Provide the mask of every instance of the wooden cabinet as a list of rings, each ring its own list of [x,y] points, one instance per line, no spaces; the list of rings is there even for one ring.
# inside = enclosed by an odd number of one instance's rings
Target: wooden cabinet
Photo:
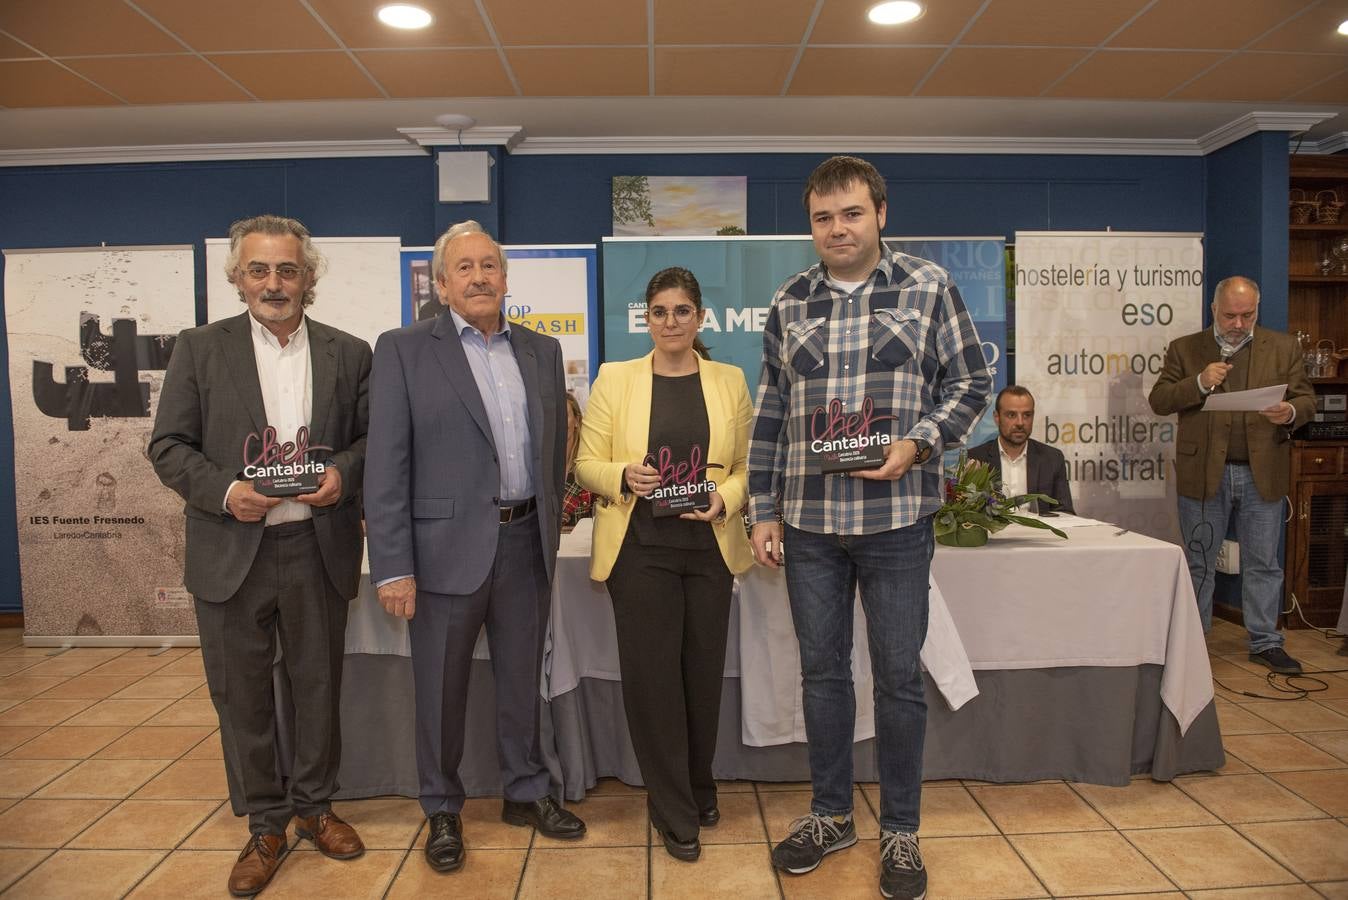
[[[1310,223],[1289,225],[1288,333],[1294,334],[1300,331],[1310,334],[1312,344],[1322,340],[1332,341],[1337,348],[1348,348],[1348,274],[1339,274],[1339,262],[1332,254],[1333,247],[1348,236],[1348,207],[1344,207],[1335,224],[1318,224],[1313,215]],[[1348,201],[1348,157],[1292,157],[1290,167],[1290,188],[1307,197],[1323,196],[1327,201],[1329,195],[1321,192],[1334,191],[1340,202]],[[1317,383],[1348,385],[1348,363],[1339,367],[1339,374],[1327,379],[1316,379]],[[1332,271],[1328,275],[1321,270],[1327,260]]]
[[[1338,620],[1348,565],[1348,441],[1294,441],[1292,460],[1292,517],[1287,530],[1285,584],[1289,602],[1295,596],[1307,621],[1315,627],[1334,627]],[[1285,624],[1290,628],[1305,627],[1299,617],[1292,615]]]
[[[1285,586],[1288,601],[1295,597],[1307,621],[1318,628],[1335,626],[1344,594],[1345,561],[1348,556],[1348,440],[1299,440],[1294,441],[1292,459],[1292,515],[1286,535]],[[1312,346],[1325,339],[1340,349],[1348,348],[1348,275],[1321,271],[1326,258],[1337,267],[1331,252],[1335,244],[1348,238],[1348,207],[1336,223],[1289,224],[1288,333],[1310,333]],[[1290,189],[1301,190],[1301,196],[1312,198],[1326,190],[1336,191],[1339,202],[1348,201],[1348,157],[1293,157],[1290,162]],[[1311,379],[1317,395],[1348,393],[1348,360],[1331,377]],[[1290,628],[1304,627],[1300,618],[1293,614],[1285,624]],[[1299,439],[1306,434],[1304,429],[1295,433]]]

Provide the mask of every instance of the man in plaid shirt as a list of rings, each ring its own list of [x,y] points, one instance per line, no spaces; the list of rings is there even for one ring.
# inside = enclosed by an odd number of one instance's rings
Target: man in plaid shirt
[[[804,706],[813,789],[811,809],[772,852],[776,867],[798,875],[816,868],[825,854],[854,844],[852,763],[855,702],[850,672],[853,594],[860,587],[872,662],[881,800],[881,891],[885,897],[923,898],[927,879],[917,841],[926,710],[919,655],[926,633],[933,516],[941,504],[941,453],[965,439],[987,404],[991,381],[975,327],[949,274],[934,263],[890,250],[879,239],[886,217],[886,184],[871,163],[852,157],[833,157],[812,172],[803,197],[820,263],[785,282],[774,298],[764,332],[764,354],[748,463],[753,550],[760,565],[783,566],[801,655]],[[822,473],[818,441],[868,437],[885,452],[880,467],[830,475]]]

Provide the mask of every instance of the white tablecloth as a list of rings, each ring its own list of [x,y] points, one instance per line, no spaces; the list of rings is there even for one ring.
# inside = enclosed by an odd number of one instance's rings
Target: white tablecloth
[[[953,710],[978,694],[971,670],[1023,669],[1080,666],[1163,665],[1161,697],[1184,732],[1213,696],[1208,658],[1183,551],[1174,545],[1102,525],[1072,529],[1067,542],[1049,533],[1012,525],[981,548],[937,548],[932,568],[931,613],[921,660]],[[798,651],[781,572],[754,568],[739,579],[728,644],[726,676],[742,678],[742,740],[751,747],[804,741]],[[612,611],[604,586],[588,579],[591,520],[583,520],[575,531],[563,537],[553,590],[551,623],[540,692],[550,700],[575,689],[583,678],[620,680]],[[384,614],[367,584],[350,608],[346,652],[410,654],[405,623]],[[870,669],[864,619],[858,603],[855,616],[853,671],[857,697],[856,740],[874,736]],[[486,641],[480,637],[475,656],[486,659]]]
[[[1164,666],[1161,696],[1184,732],[1213,697],[1212,677],[1201,623],[1184,552],[1178,545],[1104,526],[1073,529],[1067,542],[1045,532],[1012,525],[980,549],[938,548],[933,565],[934,576],[951,600],[950,609],[974,669],[1010,669],[1073,666],[1134,666],[1153,663]]]
[[[1178,546],[1102,525],[1072,529],[1066,541],[1048,532],[1011,525],[982,548],[937,548],[932,568],[931,617],[922,662],[940,685],[940,672],[955,670],[958,661],[933,658],[956,647],[974,670],[1029,669],[1061,667],[1163,665],[1161,696],[1184,732],[1213,697],[1210,667],[1186,562]],[[758,746],[805,740],[798,655],[782,574],[757,569],[742,578],[740,610],[744,743]],[[857,740],[873,736],[872,688],[863,614],[858,600],[855,612],[853,673],[857,702]]]
[[[550,700],[575,689],[583,677],[621,681],[612,606],[604,584],[588,578],[593,519],[585,519],[570,533],[562,536],[553,591],[549,632],[545,648],[541,695]],[[939,592],[933,589],[931,623],[922,659],[953,710],[978,693],[969,664]],[[345,653],[411,655],[406,621],[385,614],[367,577],[349,609]],[[725,677],[740,677],[744,642],[743,579],[737,579],[729,632]],[[767,691],[780,690],[764,651],[758,625],[765,617],[750,611],[751,633],[749,656],[755,683],[765,677],[771,684]],[[785,613],[784,620],[777,616],[770,643],[788,649],[793,658],[798,652],[782,585],[770,603]],[[853,669],[869,680],[869,659],[862,630]],[[781,573],[756,570],[747,573],[753,585],[782,583]],[[869,707],[863,720],[859,704],[858,739],[874,736]],[[479,636],[473,657],[489,659],[485,632]],[[745,700],[746,708],[776,701],[761,693]],[[796,657],[795,674],[787,688],[799,694],[799,663]],[[752,746],[784,742],[795,738],[769,739],[760,735]],[[768,708],[749,716],[750,720],[772,716]],[[764,597],[763,591],[751,592],[752,597]],[[784,658],[783,649],[771,655]]]

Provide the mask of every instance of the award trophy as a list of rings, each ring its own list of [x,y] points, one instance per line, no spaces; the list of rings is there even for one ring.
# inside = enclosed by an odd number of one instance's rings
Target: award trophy
[[[875,423],[898,418],[891,415],[875,416],[873,399],[866,395],[863,399],[859,412],[847,412],[841,400],[835,397],[825,406],[816,407],[810,418],[810,452],[818,459],[821,473],[827,474],[877,468],[884,464],[887,447],[895,440],[888,432],[872,430]]]
[[[292,441],[278,442],[275,427],[267,426],[260,435],[252,431],[245,439],[243,447],[243,477],[252,480],[254,488],[260,494],[273,497],[290,497],[317,491],[319,478],[327,467],[323,461],[310,458],[310,454],[322,451],[332,452],[332,447],[309,444],[309,428],[301,425]]]
[[[664,446],[646,456],[643,464],[656,468],[659,474],[659,484],[647,498],[652,502],[652,515],[657,518],[675,516],[688,512],[705,510],[709,508],[711,494],[717,490],[716,482],[707,477],[709,468],[723,468],[718,464],[705,464],[704,451],[700,445],[693,443],[687,459],[675,459],[671,448]]]

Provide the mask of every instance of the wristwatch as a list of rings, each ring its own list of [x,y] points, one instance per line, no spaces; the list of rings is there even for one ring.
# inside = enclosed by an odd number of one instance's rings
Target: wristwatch
[[[916,465],[925,464],[930,458],[932,454],[932,445],[928,442],[919,438],[906,438],[915,444],[916,450],[916,454],[912,464]]]

